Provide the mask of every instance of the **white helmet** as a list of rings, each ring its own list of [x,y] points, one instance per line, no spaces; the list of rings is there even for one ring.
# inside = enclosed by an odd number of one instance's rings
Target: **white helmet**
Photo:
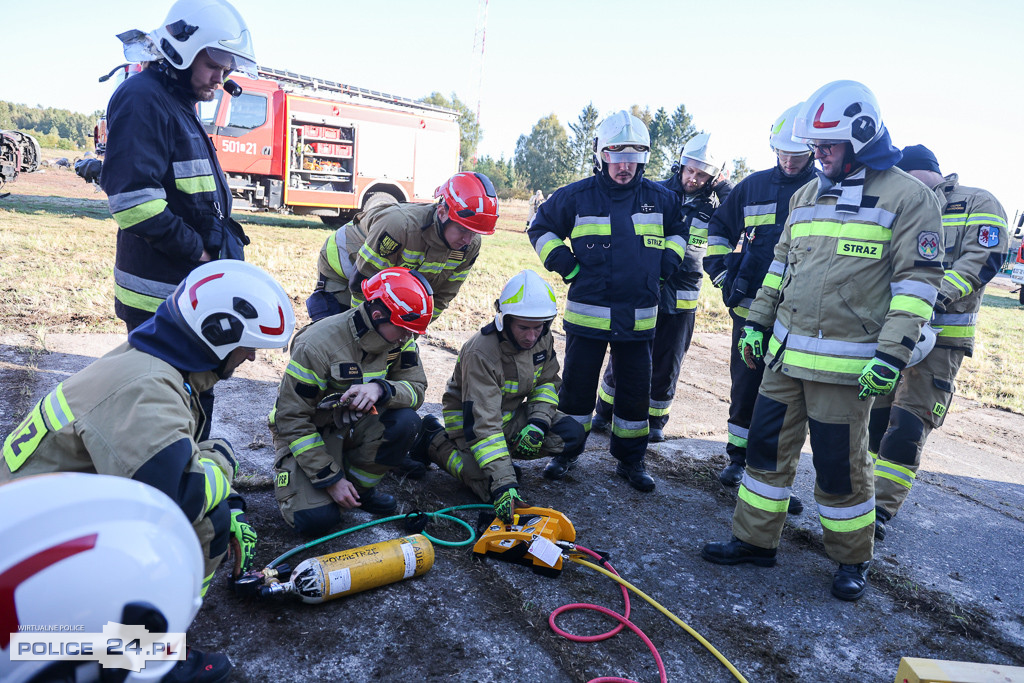
[[[935,346],[937,339],[937,333],[936,329],[932,327],[930,323],[926,323],[922,326],[920,337],[907,364],[908,368],[922,361],[932,350]]]
[[[623,110],[610,116],[599,125],[594,142],[594,162],[596,170],[600,171],[604,163],[629,163],[646,164],[649,160],[651,143],[648,129],[640,119]]]
[[[793,141],[793,136],[794,121],[802,103],[793,106],[784,111],[773,123],[770,134],[770,145],[773,151],[789,155],[807,154],[811,152],[805,143]]]
[[[55,473],[18,479],[0,486],[0,575],[5,577],[10,602],[0,610],[0,681],[52,680],[49,674],[59,667],[66,674],[69,662],[10,660],[10,635],[21,625],[82,627],[84,633],[101,633],[108,622],[145,626],[152,633],[186,633],[200,606],[204,564],[199,539],[182,511],[164,492],[128,478],[82,473]],[[178,662],[149,659],[141,671],[130,676],[132,681],[159,680]],[[96,662],[83,661],[76,664],[96,668]]]
[[[504,328],[504,317],[509,315],[528,320],[549,322],[557,316],[557,307],[555,295],[551,286],[533,270],[526,269],[521,271],[510,279],[495,302],[497,313],[494,320],[496,328],[501,332]]]
[[[179,285],[167,301],[172,317],[189,329],[222,361],[237,347],[260,348],[278,348],[286,346],[294,330],[295,320],[291,302],[284,290],[271,276],[259,268],[243,261],[227,259],[207,262],[193,270]]]
[[[710,153],[708,147],[711,135],[707,133],[699,133],[688,140],[681,151],[679,159],[679,166],[690,166],[708,174],[716,178],[722,169],[722,164]]]
[[[850,142],[856,155],[867,145],[881,136],[885,130],[876,98],[867,87],[856,81],[843,80],[832,82],[821,87],[806,101],[801,105],[794,122],[793,141],[809,144],[817,141],[828,142]]]
[[[212,59],[226,68],[244,73],[252,78],[257,78],[257,68],[250,33],[244,20],[235,8],[225,0],[178,0],[171,8],[163,24],[148,35],[155,47],[171,66],[180,70],[187,69],[202,50],[206,49]]]

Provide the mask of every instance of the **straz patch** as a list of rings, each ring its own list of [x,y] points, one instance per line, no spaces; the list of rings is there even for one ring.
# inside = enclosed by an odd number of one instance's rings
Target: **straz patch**
[[[990,248],[998,245],[1000,241],[1000,229],[996,226],[992,226],[986,225],[979,228],[978,241],[981,246]]]
[[[385,232],[379,241],[377,251],[379,256],[386,257],[396,252],[401,248],[401,244],[386,232]]]
[[[840,239],[837,246],[837,254],[841,255],[872,259],[876,260],[882,258],[883,245],[878,243],[873,243]]]
[[[659,249],[664,249],[664,238],[656,236],[649,235],[644,237],[644,246]]]
[[[533,354],[533,361],[534,365],[539,365],[545,362],[547,358],[547,354],[546,350]]]
[[[697,235],[690,235],[688,239],[688,244],[695,247],[704,247],[707,243],[707,238]]]
[[[936,259],[939,254],[940,248],[939,234],[934,231],[923,231],[918,234],[918,246],[919,254],[925,259],[932,260]]]
[[[339,363],[337,367],[337,377],[340,381],[360,379],[362,376],[362,372],[360,366],[356,363]]]

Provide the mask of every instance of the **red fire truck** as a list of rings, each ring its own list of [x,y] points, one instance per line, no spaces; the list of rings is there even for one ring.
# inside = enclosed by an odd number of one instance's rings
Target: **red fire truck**
[[[243,90],[236,98],[219,89],[214,100],[197,104],[198,115],[215,146],[238,209],[270,210],[317,216],[330,225],[343,225],[373,194],[386,193],[403,202],[433,202],[433,191],[459,168],[460,150],[459,112],[410,99],[261,66],[258,81],[236,76],[231,77]],[[131,64],[116,79],[121,80],[139,67]],[[102,142],[97,128],[97,147]]]

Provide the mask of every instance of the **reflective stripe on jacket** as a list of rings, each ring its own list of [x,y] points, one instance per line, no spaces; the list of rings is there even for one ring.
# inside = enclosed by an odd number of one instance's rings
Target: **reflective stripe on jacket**
[[[939,207],[934,195],[908,174],[894,168],[882,171],[866,170],[861,205],[855,212],[837,211],[835,196],[820,195],[827,187],[823,180],[805,185],[792,197],[790,217],[775,250],[773,261],[747,319],[772,331],[765,362],[794,378],[838,384],[856,385],[863,367],[877,353],[902,366],[908,361],[923,324],[930,316],[942,275],[942,245],[938,238]]]

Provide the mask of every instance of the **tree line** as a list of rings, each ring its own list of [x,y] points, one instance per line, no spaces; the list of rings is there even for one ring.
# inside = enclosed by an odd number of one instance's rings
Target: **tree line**
[[[483,133],[475,114],[453,93],[449,99],[435,91],[423,101],[459,111],[462,140],[461,156],[462,168],[486,174],[492,180],[500,198],[526,198],[539,188],[546,195],[565,184],[587,177],[593,173],[593,142],[599,123],[604,119],[591,102],[583,108],[576,121],[563,126],[554,113],[539,119],[529,133],[519,136],[512,158],[475,157],[475,150]],[[653,112],[647,107],[631,106],[630,113],[645,122],[651,137],[651,158],[645,168],[645,177],[658,180],[668,177],[686,141],[701,132],[694,126],[692,116],[681,103],[671,114],[662,107]],[[736,183],[751,172],[744,157],[732,160],[730,178]]]
[[[96,123],[103,112],[98,110],[91,115],[75,113],[64,109],[35,107],[4,101],[0,101],[0,129],[13,129],[28,133],[34,136],[42,147],[72,150],[86,149],[91,146],[91,139]]]

